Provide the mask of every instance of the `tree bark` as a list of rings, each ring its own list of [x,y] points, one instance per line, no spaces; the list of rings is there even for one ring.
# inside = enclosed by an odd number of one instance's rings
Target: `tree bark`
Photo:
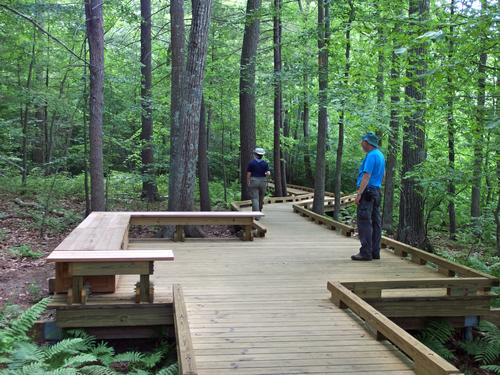
[[[342,109],[339,118],[338,140],[334,181],[335,206],[333,215],[335,220],[339,220],[340,215],[341,203],[342,168],[342,162],[344,138],[345,115],[346,109],[346,98],[344,93],[342,100]],[[348,1],[350,9],[345,32],[345,60],[343,84],[345,92],[347,92],[349,80],[350,70],[351,33],[351,29],[355,14],[355,8],[352,0]]]
[[[474,123],[472,131],[473,135],[473,151],[474,155],[473,160],[472,188],[471,197],[471,216],[474,225],[477,225],[477,221],[481,214],[481,194],[482,172],[483,146],[484,139],[486,87],[486,70],[487,54],[483,52],[480,56],[478,64],[478,84],[477,105],[476,120]]]
[[[171,122],[170,133],[170,153],[168,210],[175,211],[176,203],[173,198],[180,187],[175,185],[176,181],[174,174],[180,162],[180,154],[178,148],[178,134],[180,130],[182,95],[182,80],[184,72],[184,36],[185,32],[183,0],[173,0],[170,2],[171,36],[171,94],[171,99],[170,118]]]
[[[200,211],[211,211],[211,206],[209,190],[208,161],[207,127],[206,118],[206,107],[204,98],[202,96],[201,108],[200,113],[199,132],[198,155],[198,164],[200,200]]]
[[[398,229],[397,238],[401,241],[417,247],[430,248],[425,229],[424,216],[424,200],[422,188],[417,178],[407,176],[426,159],[425,144],[425,116],[426,108],[425,101],[426,97],[425,92],[426,84],[425,73],[427,68],[426,59],[426,47],[425,42],[418,42],[408,51],[407,85],[405,90],[409,111],[403,131],[402,175],[400,201],[400,220]],[[429,15],[429,0],[409,0],[410,35],[422,35],[425,31],[425,25]]]
[[[103,168],[103,110],[104,100],[103,93],[104,71],[104,42],[103,25],[102,2],[99,0],[85,0],[86,23],[90,57],[90,90],[89,111],[90,115],[89,130],[90,152],[91,206],[91,211],[105,211],[105,206],[104,173]]]
[[[282,184],[281,157],[280,140],[280,136],[282,125],[282,100],[281,77],[282,64],[281,59],[281,0],[274,0],[273,27],[273,46],[274,68],[274,145],[273,149],[274,169],[274,196],[283,197]]]
[[[303,125],[304,147],[304,160],[305,176],[309,187],[314,185],[314,176],[313,178],[309,141],[310,143],[309,124],[309,102],[307,84],[308,86],[308,77],[306,72],[303,76],[304,77],[303,81],[304,87],[303,99],[302,120]]]
[[[156,185],[152,139],[153,131],[152,90],[151,91],[152,81],[152,64],[151,31],[152,27],[151,12],[151,0],[141,0],[141,63],[141,126],[142,124],[141,133],[142,188],[142,192],[141,196],[151,202],[157,200],[157,189]]]
[[[319,106],[318,113],[318,130],[317,141],[316,168],[314,186],[313,211],[319,214],[324,214],[325,178],[325,164],[326,142],[328,127],[328,116],[327,111],[328,97],[327,93],[328,87],[328,56],[329,0],[319,0],[318,5],[318,73],[319,87],[318,102]]]
[[[399,82],[400,76],[400,68],[398,59],[398,55],[394,52],[398,46],[394,44],[391,60],[391,79],[392,83],[391,96],[390,125],[390,129],[388,141],[388,151],[386,167],[386,171],[384,189],[384,199],[382,221],[382,228],[389,234],[393,234],[393,217],[394,195],[394,184],[396,171],[397,159],[400,147],[399,139],[400,127],[399,113],[400,111],[400,86]],[[399,32],[399,26],[396,26],[394,32],[396,36]]]
[[[448,158],[449,180],[447,189],[448,191],[448,207],[449,229],[449,239],[456,240],[456,223],[455,200],[456,191],[455,184],[455,131],[454,108],[454,102],[455,92],[452,72],[450,67],[447,72],[447,85],[448,89],[447,102],[447,122],[448,144]],[[448,42],[448,61],[450,66],[452,64],[454,52],[454,26],[453,26],[455,10],[455,0],[451,0],[450,5],[450,22]]]
[[[182,79],[181,102],[179,121],[180,126],[178,134],[176,152],[178,153],[177,164],[171,166],[170,181],[173,188],[169,197],[169,209],[177,211],[194,211],[194,193],[196,182],[196,170],[198,155],[199,128],[202,96],[202,87],[207,50],[212,0],[192,1],[193,15],[189,39],[186,65]]]
[[[255,69],[255,63],[259,38],[260,21],[258,12],[261,6],[261,0],[247,0],[245,26],[240,64],[239,98],[240,110],[240,166],[241,200],[249,199],[249,194],[246,177],[246,169],[249,162],[251,161],[256,141],[256,126]]]
[[[21,150],[22,156],[22,172],[21,178],[22,186],[26,186],[28,171],[28,165],[27,161],[28,157],[28,126],[29,104],[29,100],[25,99],[24,112],[21,110],[22,140]],[[35,62],[36,31],[35,27],[33,31],[31,58],[28,70],[28,75],[26,84],[26,88],[28,92],[30,91],[32,82],[33,70]]]

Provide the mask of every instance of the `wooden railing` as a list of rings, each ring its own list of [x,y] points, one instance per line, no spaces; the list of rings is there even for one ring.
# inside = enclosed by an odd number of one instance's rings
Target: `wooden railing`
[[[455,367],[401,328],[380,312],[339,282],[329,282],[328,287],[332,294],[332,301],[341,308],[348,308],[357,315],[362,318],[371,329],[375,332],[377,339],[381,340],[385,339],[391,342],[414,361],[416,374],[419,375],[442,375],[461,374],[460,370]]]
[[[491,300],[496,295],[490,292],[490,288],[495,285],[497,280],[481,277],[459,278],[444,278],[379,280],[367,281],[340,282],[342,286],[348,289],[371,305],[387,317],[408,318],[435,317],[450,317],[485,316],[490,313]],[[332,283],[328,283],[328,288],[331,292],[333,300],[338,298],[338,291]],[[381,292],[390,290],[406,290],[401,293],[386,296]]]
[[[396,255],[409,260],[420,265],[427,265],[437,269],[437,271],[446,276],[473,277],[480,277],[490,279],[493,287],[500,285],[498,279],[491,275],[485,273],[446,259],[439,256],[398,241],[382,235],[381,243],[382,247],[392,251]],[[293,205],[293,211],[319,224],[325,225],[334,230],[338,230],[342,235],[349,236],[356,232],[355,227],[336,221],[330,217],[318,214],[304,206],[309,206],[310,202],[303,202]],[[352,204],[355,198],[354,194],[342,198],[342,204]]]
[[[179,375],[196,375],[198,374],[192,342],[184,297],[181,285],[177,284],[173,284],[173,300],[174,320],[176,339],[177,351],[179,370]]]

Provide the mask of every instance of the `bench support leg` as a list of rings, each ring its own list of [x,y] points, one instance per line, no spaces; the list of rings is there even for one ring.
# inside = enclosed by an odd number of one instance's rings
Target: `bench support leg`
[[[184,227],[181,225],[177,225],[175,228],[174,241],[179,242],[180,242],[184,241],[185,237],[184,231]]]
[[[72,279],[72,286],[71,291],[68,291],[68,304],[78,303],[82,303],[82,293],[84,293],[84,291],[83,276],[73,276]]]
[[[140,302],[150,302],[150,280],[149,275],[140,275]]]
[[[244,227],[244,231],[243,240],[246,241],[253,241],[253,234],[252,230],[253,226],[252,224],[248,225],[245,225]]]

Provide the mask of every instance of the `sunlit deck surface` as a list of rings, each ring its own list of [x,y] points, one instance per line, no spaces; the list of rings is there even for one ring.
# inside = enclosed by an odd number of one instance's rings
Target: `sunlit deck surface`
[[[130,239],[129,249],[173,249],[176,257],[175,262],[156,262],[153,279],[155,287],[155,300],[169,299],[173,283],[182,284],[197,366],[200,375],[233,374],[414,374],[413,363],[387,342],[379,342],[364,328],[359,319],[348,310],[341,310],[330,301],[326,285],[327,280],[365,280],[382,279],[444,277],[430,268],[412,263],[383,250],[381,260],[369,262],[352,262],[349,257],[359,249],[358,239],[343,236],[293,213],[291,203],[267,205],[264,210],[266,217],[261,221],[268,229],[266,237],[244,242],[237,239],[189,239],[185,242]],[[136,280],[134,276],[120,276],[117,293],[129,294]]]

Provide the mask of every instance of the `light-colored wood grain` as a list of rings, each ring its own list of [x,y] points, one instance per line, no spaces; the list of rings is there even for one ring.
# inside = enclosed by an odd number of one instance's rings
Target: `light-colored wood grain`
[[[47,261],[52,262],[102,262],[106,261],[113,262],[148,261],[174,261],[174,255],[172,250],[129,250],[125,251],[121,250],[101,250],[99,251],[54,251],[47,257]]]

